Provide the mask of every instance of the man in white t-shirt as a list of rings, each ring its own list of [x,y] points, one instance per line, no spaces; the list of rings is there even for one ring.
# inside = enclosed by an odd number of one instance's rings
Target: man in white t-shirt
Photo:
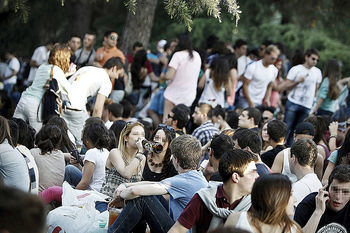
[[[256,62],[254,62],[247,66],[246,70],[242,77],[243,83],[243,95],[239,100],[238,106],[243,108],[250,107],[254,107],[260,105],[264,102],[269,106],[269,100],[273,82],[277,76],[278,72],[277,68],[273,64],[277,59],[279,55],[279,51],[277,47],[273,45],[271,45],[266,48],[264,58]]]
[[[312,139],[300,139],[295,142],[291,148],[291,155],[289,158],[290,164],[290,168],[291,172],[295,174],[298,180],[292,185],[292,189],[293,193],[297,200],[294,205],[296,206],[309,194],[313,192],[318,192],[318,190],[322,188],[322,185],[316,174],[314,172],[314,167],[318,154],[317,150],[317,146]]]
[[[237,57],[237,63],[238,81],[236,88],[236,91],[241,89],[241,88],[243,84],[241,78],[242,74],[243,75],[247,65],[251,62],[251,59],[245,55],[247,55],[247,42],[241,39],[239,39],[235,42],[234,47],[235,54]]]
[[[41,46],[35,49],[35,50],[31,58],[30,63],[29,63],[31,68],[30,71],[26,84],[28,87],[32,83],[35,77],[36,72],[39,66],[43,64],[48,62],[49,53],[52,48],[54,43],[50,42],[45,46]]]
[[[86,119],[89,117],[86,110],[87,97],[97,96],[93,111],[93,117],[101,117],[105,100],[108,98],[112,88],[111,80],[119,78],[119,71],[116,64],[120,61],[120,58],[112,57],[104,63],[104,68],[99,68],[91,66],[86,66],[78,70],[69,80],[72,84],[73,93],[70,93],[70,103],[63,115],[63,117],[67,122],[68,127],[74,136],[76,140],[77,145],[81,145],[81,133]]]
[[[293,132],[296,125],[304,120],[308,116],[313,104],[315,94],[322,80],[322,74],[320,70],[315,66],[319,58],[319,52],[315,49],[308,49],[305,54],[305,63],[292,67],[288,73],[286,83],[283,85],[286,85],[286,89],[290,90],[287,101],[286,105],[285,116],[284,120],[287,125],[287,132],[286,143],[289,147],[293,142]]]
[[[9,97],[11,94],[11,90],[12,92],[13,87],[17,82],[17,73],[19,72],[20,68],[20,64],[17,58],[11,52],[7,52],[5,55],[7,60],[7,68],[3,77],[1,77],[2,82],[3,80],[4,86],[4,90],[6,90]]]

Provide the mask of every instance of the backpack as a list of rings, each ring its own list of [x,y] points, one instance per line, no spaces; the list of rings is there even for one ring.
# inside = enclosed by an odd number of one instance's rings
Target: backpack
[[[52,66],[51,69],[50,73],[50,77],[47,81],[43,88],[45,89],[45,92],[42,98],[42,111],[41,118],[43,122],[45,122],[51,118],[53,116],[59,116],[62,112],[63,114],[63,107],[62,109],[63,102],[61,98],[61,94],[59,88],[58,82],[57,81],[53,76],[53,70],[54,66]]]

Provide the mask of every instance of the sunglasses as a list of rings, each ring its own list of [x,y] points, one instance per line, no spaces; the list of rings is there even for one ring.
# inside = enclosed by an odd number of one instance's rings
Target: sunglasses
[[[115,41],[119,38],[118,37],[112,36],[108,37],[112,40],[116,40]]]
[[[165,129],[166,129],[171,132],[175,132],[174,128],[166,124],[161,123],[161,124],[158,125],[158,127]]]

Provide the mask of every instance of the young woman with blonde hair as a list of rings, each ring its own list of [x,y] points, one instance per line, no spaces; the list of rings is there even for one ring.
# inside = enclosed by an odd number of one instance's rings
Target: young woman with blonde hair
[[[140,142],[145,136],[144,126],[138,122],[133,123],[129,123],[125,126],[120,135],[119,143],[118,148],[112,149],[110,153],[106,162],[106,171],[105,180],[102,186],[101,192],[111,197],[112,197],[115,190],[120,184],[141,181],[143,170],[146,160],[142,146]]]
[[[296,200],[294,196],[292,196],[292,187],[291,182],[287,176],[279,174],[270,174],[258,178],[255,182],[252,189],[251,198],[252,206],[248,212],[233,212],[226,221],[225,226],[234,226],[255,233],[268,233],[272,232],[281,233],[301,233],[302,231],[299,225],[290,218],[294,213],[294,207],[293,205]]]
[[[71,54],[70,49],[67,45],[55,45],[51,51],[48,60],[48,64],[44,64],[39,67],[37,71],[33,82],[31,86],[26,89],[22,94],[21,98],[17,106],[13,117],[22,119],[25,121],[29,121],[29,123],[37,132],[41,129],[42,125],[41,112],[40,104],[45,91],[44,87],[47,82],[51,76],[57,80],[61,92],[69,97],[69,93],[71,88],[70,84],[66,78],[65,73],[68,71],[70,63],[70,58]]]

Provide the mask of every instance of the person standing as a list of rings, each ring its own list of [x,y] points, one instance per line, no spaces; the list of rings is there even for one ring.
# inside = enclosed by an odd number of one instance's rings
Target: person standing
[[[5,54],[7,61],[7,68],[5,74],[1,79],[4,83],[4,88],[7,92],[7,94],[10,98],[12,90],[14,86],[17,82],[17,73],[19,72],[20,68],[20,64],[18,60],[12,52],[8,52]]]
[[[292,67],[288,73],[286,83],[285,82],[286,88],[290,90],[286,104],[286,108],[284,121],[287,125],[287,133],[286,142],[287,146],[291,146],[293,142],[293,136],[294,130],[296,125],[304,120],[309,114],[312,107],[316,91],[317,91],[318,87],[322,80],[322,74],[320,70],[315,66],[319,58],[319,52],[315,49],[308,49],[305,53],[305,63]]]

